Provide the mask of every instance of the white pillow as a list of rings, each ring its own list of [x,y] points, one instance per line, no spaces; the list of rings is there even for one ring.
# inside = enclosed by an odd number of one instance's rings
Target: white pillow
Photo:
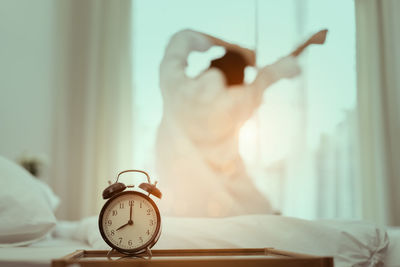
[[[49,205],[53,212],[55,212],[59,205],[60,201],[59,197],[55,195],[51,188],[44,182],[40,180],[33,177],[35,179],[33,179],[36,184],[40,190],[41,192],[41,193],[46,200],[47,204]]]
[[[301,253],[324,256],[334,256],[335,267],[364,266],[381,266],[384,261],[386,252],[389,242],[385,229],[364,222],[328,221],[312,221],[274,215],[247,215],[243,216],[220,218],[184,218],[164,217],[162,224],[162,233],[154,249],[185,249],[228,248],[260,248],[269,247]],[[55,232],[60,236],[68,236],[88,243],[95,249],[110,249],[100,236],[97,224],[97,217],[92,217],[74,224],[70,223],[61,223]]]
[[[56,219],[53,213],[53,209],[58,203],[58,199],[44,183],[39,181],[19,165],[0,156],[0,246],[10,246],[25,245],[33,242],[45,236],[56,224]]]

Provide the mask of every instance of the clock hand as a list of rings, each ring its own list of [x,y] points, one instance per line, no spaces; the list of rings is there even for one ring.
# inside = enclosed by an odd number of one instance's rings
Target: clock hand
[[[125,224],[116,229],[116,231],[117,231],[123,228],[128,225],[129,225],[129,222]]]
[[[130,217],[128,223],[129,225],[133,225],[134,224],[132,218],[132,206],[134,205],[131,205],[130,208]]]

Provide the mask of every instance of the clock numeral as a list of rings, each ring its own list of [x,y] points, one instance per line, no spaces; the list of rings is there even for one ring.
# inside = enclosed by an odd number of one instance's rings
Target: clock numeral
[[[134,201],[132,200],[129,201],[129,206],[134,206]]]
[[[150,215],[151,214],[151,210],[149,209],[147,209],[147,215]]]
[[[142,208],[142,202],[140,202],[140,208]]]
[[[112,216],[116,216],[118,214],[117,211],[118,210],[113,210],[112,212]]]
[[[119,239],[119,244],[121,244],[123,239],[121,236]]]
[[[132,246],[133,244],[132,240],[129,240],[128,243],[129,246]]]
[[[113,230],[111,230],[111,236],[114,236],[115,235],[115,231]]]
[[[154,221],[152,220],[149,221],[150,226],[153,226],[154,225]]]
[[[146,232],[147,235],[151,235],[150,234],[149,228]]]
[[[124,208],[124,203],[121,202],[119,206],[121,210],[122,209]]]
[[[108,220],[107,223],[108,226],[111,226],[112,224],[112,220]]]
[[[143,242],[143,238],[141,237],[139,237],[139,240],[142,244]]]

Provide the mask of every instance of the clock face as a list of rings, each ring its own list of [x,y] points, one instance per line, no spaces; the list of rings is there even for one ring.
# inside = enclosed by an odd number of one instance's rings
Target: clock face
[[[100,214],[99,221],[99,226],[102,237],[110,246],[124,253],[139,253],[148,247],[152,247],[158,239],[160,230],[160,217],[159,212],[154,202],[147,196],[139,192],[133,191],[127,191],[118,194],[106,202]]]

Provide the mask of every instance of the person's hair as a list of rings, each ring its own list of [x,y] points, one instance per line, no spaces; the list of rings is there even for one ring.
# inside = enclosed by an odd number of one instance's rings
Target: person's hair
[[[224,74],[227,86],[238,85],[243,84],[244,80],[244,71],[247,65],[248,65],[243,55],[238,52],[230,50],[227,50],[223,57],[212,60],[209,68],[218,68]]]

